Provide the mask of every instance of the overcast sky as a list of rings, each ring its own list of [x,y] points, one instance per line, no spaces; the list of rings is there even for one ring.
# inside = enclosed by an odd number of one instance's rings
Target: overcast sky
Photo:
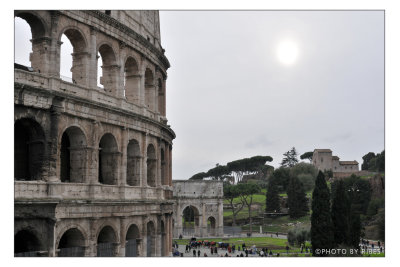
[[[376,153],[384,150],[384,11],[160,11],[162,44],[171,63],[167,81],[167,117],[177,135],[173,149],[173,179],[186,179],[199,172],[206,171],[217,163],[223,164],[236,159],[258,155],[270,155],[274,159],[271,165],[278,167],[285,152],[294,146],[300,154],[318,148],[329,148],[342,160],[358,160],[361,168],[362,156],[371,151]],[[276,54],[280,42],[289,40],[298,46],[298,59],[291,65],[281,64]]]
[[[218,164],[225,164],[232,160],[259,155],[270,155],[274,160],[270,164],[278,168],[284,153],[294,146],[300,154],[318,148],[329,148],[342,160],[358,160],[361,168],[362,156],[371,151],[377,153],[384,150],[384,11],[160,11],[161,27],[161,41],[171,65],[168,71],[167,88],[167,117],[171,126],[177,135],[173,148],[173,179],[187,179],[196,173],[206,171]],[[16,61],[28,66],[29,42],[21,40],[30,38],[29,27],[25,33],[23,23],[16,18]],[[288,41],[296,47],[298,52],[297,59],[290,65],[280,62],[277,52],[283,41]],[[67,59],[62,66],[62,75],[69,76],[70,63]],[[62,60],[72,54],[72,49],[62,45]]]

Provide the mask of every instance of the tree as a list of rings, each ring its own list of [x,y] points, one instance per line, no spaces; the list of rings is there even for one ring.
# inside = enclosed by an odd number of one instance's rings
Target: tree
[[[297,156],[297,152],[295,148],[296,147],[292,147],[292,149],[283,154],[284,156],[283,160],[282,158],[281,166],[284,167],[293,167],[298,161]]]
[[[236,185],[224,184],[223,188],[224,194],[224,198],[229,201],[230,206],[232,211],[232,225],[235,226],[236,224],[236,217],[239,212],[243,209],[244,205],[244,204],[242,201],[237,208],[235,207],[234,203],[234,199],[239,197],[240,196],[240,192],[238,186],[239,185]]]
[[[212,168],[213,169],[208,170],[207,175],[207,177],[212,177],[213,180],[223,180],[224,177],[230,173],[228,168],[227,167],[227,166],[216,164],[216,167]]]
[[[276,184],[278,187],[278,191],[281,192],[286,192],[289,184],[290,176],[290,169],[288,168],[281,167],[279,168],[274,170],[273,175],[272,173],[271,179],[273,176],[275,180],[276,178]]]
[[[355,213],[351,211],[350,220],[349,234],[348,245],[354,248],[358,249],[359,247],[360,238],[361,234],[361,226],[360,215],[361,214]]]
[[[305,160],[303,159],[307,159],[311,162],[310,163],[312,162],[313,152],[311,151],[312,152],[307,152],[303,153],[300,157],[300,159]]]
[[[227,164],[228,171],[233,174],[237,183],[241,182],[244,175],[249,175],[251,174],[256,175],[261,172],[265,171],[264,167],[266,162],[269,161],[269,162],[273,160],[272,157],[268,156],[256,156],[249,158],[245,158],[229,162]]]
[[[250,234],[252,231],[252,224],[251,207],[253,200],[253,195],[260,192],[262,190],[261,189],[257,184],[253,183],[241,183],[237,185],[240,192],[240,197],[243,203],[245,203],[248,208],[248,214],[250,229]]]
[[[313,165],[308,163],[302,162],[301,162],[290,168],[290,177],[297,177],[303,184],[305,192],[306,191],[312,190],[314,186],[316,177],[317,177],[318,171]]]
[[[375,154],[374,152],[370,152],[368,153],[362,157],[363,161],[362,165],[361,166],[361,170],[369,170],[370,168],[370,163],[371,159],[375,158]]]
[[[311,240],[313,252],[313,256],[324,256],[326,255],[314,253],[318,249],[330,249],[334,247],[334,239],[333,226],[330,209],[330,192],[325,180],[324,174],[320,171],[317,176],[313,193],[312,198],[312,204],[311,227]]]
[[[191,180],[203,180],[206,176],[207,178],[207,174],[203,172],[199,172],[201,173],[198,173],[194,175],[190,178],[188,179]]]
[[[338,180],[333,183],[332,187],[335,187],[335,189],[332,206],[332,220],[334,228],[334,239],[336,245],[347,244],[349,233],[349,229],[350,203],[348,198],[343,180]]]
[[[270,213],[275,212],[280,212],[280,201],[278,189],[278,185],[275,177],[272,176],[269,180],[269,181],[266,194],[266,212]]]
[[[306,194],[304,190],[303,185],[300,181],[296,176],[290,178],[290,182],[288,188],[287,194],[288,196],[288,200],[289,214],[291,218],[298,218],[306,215],[309,211],[307,197],[306,199]]]

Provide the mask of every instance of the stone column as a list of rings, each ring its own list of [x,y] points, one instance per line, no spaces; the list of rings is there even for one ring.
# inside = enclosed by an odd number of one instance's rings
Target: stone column
[[[218,201],[218,212],[217,221],[218,225],[216,225],[217,227],[217,233],[219,236],[223,236],[224,234],[223,227],[224,229],[223,222],[223,201],[224,200],[220,199]]]
[[[128,138],[128,132],[127,128],[123,127],[121,130],[121,155],[119,175],[119,185],[122,186],[126,186],[127,184],[127,160],[128,154],[127,156]]]
[[[50,109],[50,126],[48,138],[48,154],[47,158],[48,162],[47,181],[52,182],[60,181],[60,177],[57,174],[57,169],[58,155],[57,151],[58,141],[58,130],[59,122],[61,114],[62,104],[63,99],[55,97],[53,101],[52,105]]]
[[[169,165],[169,185],[172,186],[172,146],[169,146],[169,160],[168,165],[169,163],[168,167]]]
[[[89,230],[88,228],[89,234],[88,247],[86,252],[86,256],[92,257],[96,257],[97,255],[97,243],[96,228],[96,220],[95,218],[91,218],[90,220],[89,218]]]
[[[90,88],[97,88],[97,67],[98,63],[97,48],[97,44],[96,35],[98,30],[94,27],[91,27],[90,34],[90,38],[89,42],[90,42],[89,48],[89,52],[90,56],[88,67],[88,83]]]

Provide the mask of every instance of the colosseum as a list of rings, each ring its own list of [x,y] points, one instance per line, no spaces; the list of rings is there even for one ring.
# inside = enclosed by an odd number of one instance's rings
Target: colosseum
[[[166,114],[166,88],[167,70],[170,66],[160,42],[160,25],[158,11],[78,11],[36,11],[18,10],[13,14],[29,23],[32,35],[31,43],[30,66],[15,64],[14,103],[14,176],[15,181],[14,220],[15,256],[170,256],[172,249],[172,226],[173,200],[171,163],[172,159],[172,144],[175,134],[167,123]],[[67,80],[60,77],[60,55],[62,34],[68,38],[73,48],[72,58],[71,79]]]

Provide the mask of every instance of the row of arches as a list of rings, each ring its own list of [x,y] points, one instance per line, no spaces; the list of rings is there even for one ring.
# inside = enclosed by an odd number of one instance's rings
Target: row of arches
[[[15,36],[22,39],[15,40],[16,46],[16,54],[24,54],[21,64],[32,66],[33,71],[46,74],[59,75],[63,80],[86,87],[99,87],[107,93],[116,97],[125,98],[127,102],[145,106],[147,109],[165,116],[165,75],[150,63],[143,59],[140,54],[124,45],[116,45],[111,38],[92,30],[86,25],[76,25],[76,22],[64,16],[60,16],[59,23],[52,23],[51,27],[42,17],[43,14],[33,11],[16,11],[15,16],[15,23],[21,25],[15,29],[19,31],[21,27],[30,28],[23,31],[31,34],[29,36],[16,32]],[[23,45],[24,42],[31,42],[31,45]],[[98,34],[99,40],[95,39]],[[57,29],[48,30],[53,27]],[[63,49],[68,51],[63,53]]]
[[[14,127],[14,171],[16,180],[42,180],[41,175],[46,153],[46,139],[45,134],[40,124],[33,119],[23,118],[16,120]],[[160,155],[158,160],[155,144],[151,143],[147,145],[145,154],[141,150],[138,140],[132,139],[128,142],[126,153],[126,179],[125,183],[130,186],[147,186],[156,187],[158,162],[160,162],[160,177],[162,185],[170,185],[170,180],[167,168],[166,153],[170,153],[170,147],[164,145],[159,148],[158,154]],[[61,182],[82,183],[88,182],[86,177],[89,163],[89,151],[85,133],[77,126],[70,126],[65,130],[61,136],[61,141],[59,145],[59,176]],[[98,164],[98,181],[100,184],[113,185],[117,185],[120,170],[121,172],[121,156],[116,139],[112,133],[105,133],[98,143],[97,166]],[[145,181],[141,181],[141,176],[143,176],[143,165],[147,168]]]
[[[125,236],[125,244],[121,245],[118,238],[118,232],[110,225],[103,226],[96,236],[96,247],[95,252],[97,257],[111,257],[123,254],[122,256],[131,257],[145,256],[149,257],[156,256],[156,250],[157,239],[160,239],[161,245],[160,252],[161,256],[168,256],[168,241],[166,233],[166,227],[163,220],[161,220],[160,229],[160,236],[157,236],[155,225],[153,221],[150,221],[145,224],[145,231],[141,234],[139,227],[135,224],[131,224],[127,230]],[[76,227],[71,227],[63,233],[56,241],[56,255],[60,257],[79,257],[88,256],[90,252],[89,242],[87,233],[83,233],[83,229]],[[16,257],[33,256],[46,256],[46,242],[41,239],[39,235],[30,229],[23,229],[16,233],[14,239],[14,252]],[[125,254],[118,251],[120,247],[125,247]],[[142,247],[145,242],[146,248]]]

